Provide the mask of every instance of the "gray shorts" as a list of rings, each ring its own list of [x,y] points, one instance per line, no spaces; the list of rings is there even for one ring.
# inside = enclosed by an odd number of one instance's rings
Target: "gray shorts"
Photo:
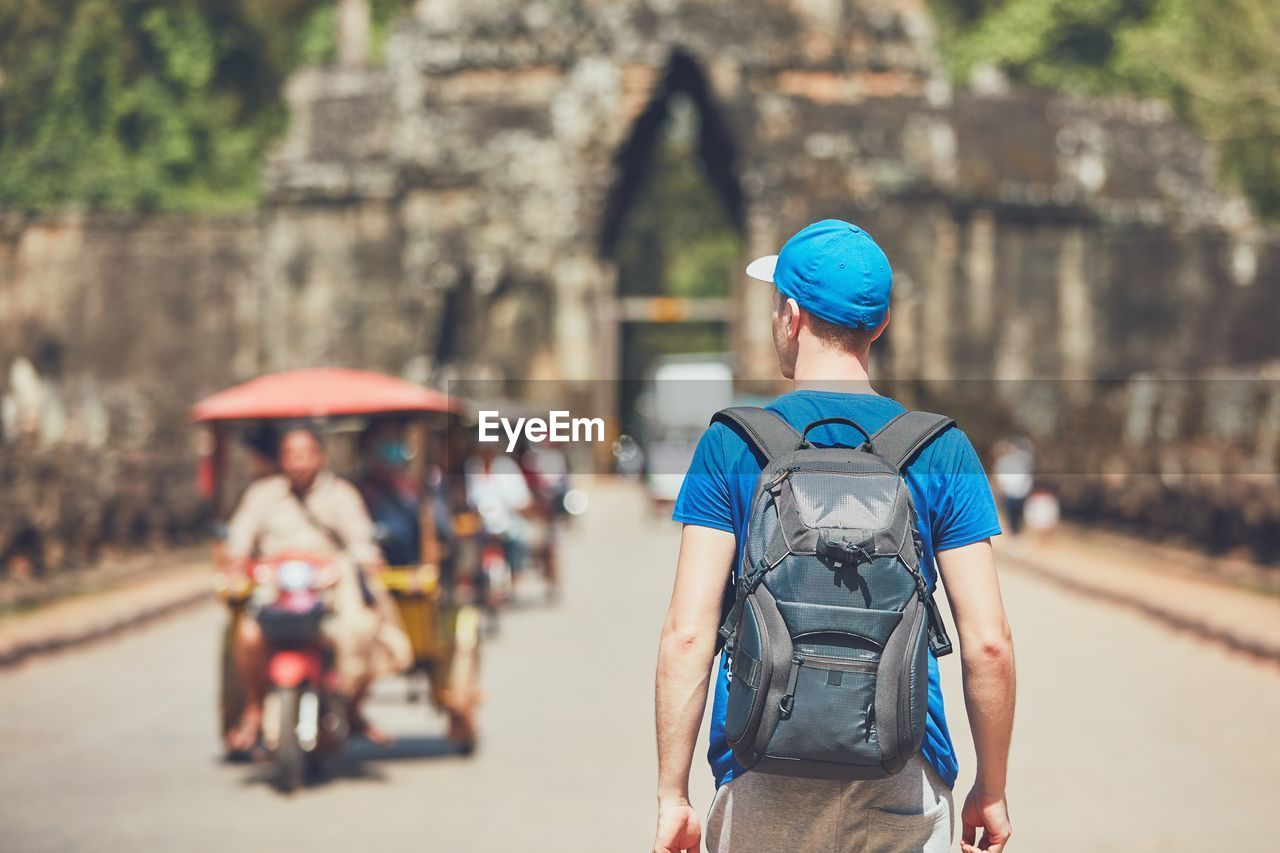
[[[917,755],[899,774],[882,780],[850,782],[802,779],[748,772],[719,788],[706,821],[706,836],[709,853],[767,853],[817,851],[824,853],[948,853],[953,833],[952,793],[931,767]]]

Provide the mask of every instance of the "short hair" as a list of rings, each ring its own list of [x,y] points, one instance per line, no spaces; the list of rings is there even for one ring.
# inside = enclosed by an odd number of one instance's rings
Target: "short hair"
[[[278,447],[280,453],[283,453],[285,441],[291,434],[298,433],[304,434],[310,437],[319,451],[323,453],[327,451],[325,438],[317,428],[311,425],[305,424],[296,424],[285,428],[280,434]]]
[[[866,351],[875,338],[875,329],[846,327],[824,319],[806,309],[811,330],[816,338],[826,345],[851,354],[857,354]],[[774,292],[775,307],[779,307],[789,299],[781,290],[775,287]]]
[[[810,329],[816,338],[829,346],[851,354],[865,352],[874,340],[875,329],[847,327],[828,321],[808,311]]]

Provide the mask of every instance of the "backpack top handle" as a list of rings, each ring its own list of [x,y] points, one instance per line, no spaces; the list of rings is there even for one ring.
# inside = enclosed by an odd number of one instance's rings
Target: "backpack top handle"
[[[841,424],[853,427],[866,438],[859,446],[865,445],[870,443],[872,439],[871,434],[853,420],[841,417],[830,417],[813,421],[806,426],[801,434],[801,438],[805,446],[813,446],[808,443],[807,438],[809,431],[819,426],[831,424]]]

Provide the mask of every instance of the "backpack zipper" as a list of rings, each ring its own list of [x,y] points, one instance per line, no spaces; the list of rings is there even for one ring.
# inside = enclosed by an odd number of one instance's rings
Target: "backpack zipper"
[[[878,670],[878,662],[874,661],[846,658],[828,655],[799,653],[795,658],[799,665],[810,665],[825,669],[838,669],[844,671],[874,673]]]
[[[890,475],[902,477],[895,469],[886,466],[882,469],[864,470],[849,470],[856,465],[852,462],[823,461],[811,460],[806,462],[790,465],[785,469],[789,474],[799,471],[821,473],[828,473],[858,475]]]
[[[807,466],[789,470],[791,474],[799,473],[843,477],[875,477],[888,479],[895,476],[892,472],[884,471],[856,471],[835,469],[831,470],[824,468],[812,468]]]

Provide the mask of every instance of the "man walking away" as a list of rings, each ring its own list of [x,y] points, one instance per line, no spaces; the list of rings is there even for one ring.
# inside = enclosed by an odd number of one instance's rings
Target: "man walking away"
[[[783,851],[946,852],[953,834],[952,793],[958,768],[944,713],[936,658],[929,654],[927,716],[922,748],[894,775],[867,781],[816,779],[745,770],[735,759],[724,730],[728,687],[727,656],[719,657],[711,718],[709,758],[718,789],[707,820],[707,844],[712,853],[777,853]],[[1011,832],[1004,790],[1015,694],[1013,652],[989,539],[1000,532],[993,497],[977,455],[965,434],[953,427],[934,437],[903,470],[917,512],[921,551],[919,570],[931,590],[941,573],[959,637],[966,703],[977,755],[976,781],[962,808],[962,851],[1004,851]],[[656,677],[656,711],[659,764],[656,853],[699,850],[702,825],[688,800],[688,779],[722,615],[721,602],[727,579],[741,563],[751,501],[763,464],[739,430],[717,422],[703,434],[673,513],[684,526],[672,598],[661,636]],[[898,402],[874,393],[867,371],[869,349],[888,325],[891,273],[887,259],[869,235],[850,223],[827,219],[801,230],[776,255],[760,259],[747,268],[751,276],[774,284],[772,328],[780,369],[795,388],[766,407],[797,430],[824,418],[843,418],[872,434],[905,410]],[[807,437],[813,445],[856,447],[863,435],[846,423],[815,426]]]

